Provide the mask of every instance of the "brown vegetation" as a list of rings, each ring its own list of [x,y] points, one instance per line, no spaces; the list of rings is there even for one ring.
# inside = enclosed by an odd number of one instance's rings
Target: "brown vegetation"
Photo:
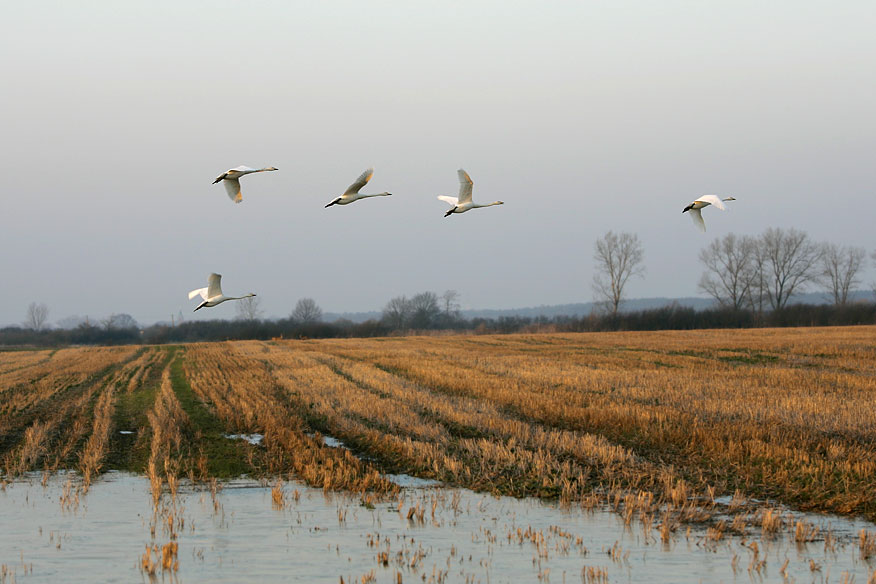
[[[70,459],[88,432],[93,401],[105,382],[105,377],[121,363],[125,362],[136,352],[136,348],[100,349],[66,349],[37,359],[23,360],[13,356],[12,362],[25,365],[15,368],[9,367],[5,352],[0,358],[8,372],[0,377],[9,385],[0,385],[0,456],[7,476],[13,476],[39,468],[51,470],[70,465]]]
[[[102,471],[110,449],[127,445],[113,442],[113,412],[120,395],[146,409],[135,431],[146,453],[138,469],[154,478],[157,493],[184,475],[207,481],[220,463],[235,459],[251,474],[276,477],[293,476],[323,488],[392,493],[397,489],[381,475],[395,471],[496,493],[557,498],[567,504],[610,504],[628,521],[636,517],[668,534],[683,522],[707,518],[717,497],[732,495],[733,520],[714,528],[713,538],[752,526],[768,534],[788,529],[802,543],[818,537],[813,527],[768,508],[752,511],[745,498],[769,499],[797,507],[876,517],[876,378],[875,327],[845,328],[427,337],[194,344],[181,349],[93,349],[0,353],[0,454],[7,476],[31,469],[65,467],[72,458],[87,477]],[[231,441],[223,433],[265,435],[261,446]],[[324,444],[323,435],[342,441],[344,448]],[[160,364],[164,372],[159,380],[153,369]]]

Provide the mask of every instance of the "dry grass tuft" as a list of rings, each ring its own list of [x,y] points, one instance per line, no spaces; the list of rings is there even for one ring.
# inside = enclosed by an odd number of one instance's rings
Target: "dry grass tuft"
[[[794,537],[794,541],[798,543],[805,543],[813,541],[819,537],[821,531],[819,527],[803,519],[795,521]]]
[[[608,572],[606,568],[590,566],[586,566],[582,568],[581,575],[582,582],[585,584],[607,584],[609,581]]]
[[[276,509],[281,510],[286,507],[286,497],[283,486],[284,484],[282,480],[278,478],[271,490],[272,502],[272,506]]]
[[[762,532],[764,536],[774,536],[778,534],[784,524],[781,510],[767,508],[762,510],[760,514],[760,521]]]
[[[861,529],[859,533],[858,542],[861,559],[868,560],[871,558],[876,557],[876,533]]]

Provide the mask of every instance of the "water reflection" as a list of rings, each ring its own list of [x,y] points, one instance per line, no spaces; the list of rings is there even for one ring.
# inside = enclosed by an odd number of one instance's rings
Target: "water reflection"
[[[84,496],[76,491],[76,475],[56,474],[41,487],[39,475],[8,485],[0,495],[0,563],[8,582],[40,582],[151,581],[143,557],[148,553],[156,581],[265,582],[368,582],[744,582],[777,581],[816,582],[869,581],[875,568],[862,558],[856,541],[859,529],[876,530],[871,523],[813,516],[805,518],[831,537],[797,545],[787,531],[765,538],[759,530],[744,537],[715,534],[714,527],[678,528],[664,543],[656,526],[626,525],[617,513],[562,508],[537,501],[490,497],[461,489],[408,487],[396,501],[372,502],[353,495],[331,494],[293,482],[281,484],[284,506],[272,505],[272,487],[241,478],[211,487],[181,485],[175,500],[166,494],[154,509],[148,479],[121,473],[107,473]],[[167,568],[162,567],[171,543],[178,544]]]

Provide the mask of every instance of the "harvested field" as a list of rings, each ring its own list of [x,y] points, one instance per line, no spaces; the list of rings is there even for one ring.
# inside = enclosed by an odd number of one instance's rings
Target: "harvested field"
[[[87,484],[99,473],[116,468],[148,475],[157,491],[173,487],[180,478],[203,482],[240,475],[293,478],[321,488],[380,496],[396,493],[398,487],[384,478],[385,473],[403,473],[489,493],[556,499],[567,505],[610,505],[625,514],[662,514],[669,523],[708,519],[714,500],[723,496],[773,501],[801,509],[876,518],[876,327],[844,328],[431,337],[216,343],[169,347],[78,348],[0,354],[0,459],[6,480],[32,470],[78,469]],[[229,434],[265,436],[260,444],[226,438]],[[324,435],[342,441],[347,449],[327,447]]]
[[[0,352],[0,505],[11,519],[0,546],[0,580],[75,578],[193,577],[213,581],[286,580],[291,566],[303,581],[518,581],[519,574],[547,582],[551,573],[588,583],[648,575],[650,581],[678,581],[678,568],[727,581],[746,568],[751,579],[777,573],[790,582],[833,569],[843,580],[875,582],[876,455],[876,327],[637,333],[422,337],[283,341]],[[269,554],[214,542],[261,541],[266,528]],[[109,550],[98,563],[87,559],[93,544]],[[531,558],[518,552],[531,543]]]

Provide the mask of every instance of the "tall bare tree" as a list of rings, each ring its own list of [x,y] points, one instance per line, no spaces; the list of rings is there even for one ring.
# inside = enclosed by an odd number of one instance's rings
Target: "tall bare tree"
[[[873,260],[875,264],[876,262],[876,251],[875,251],[871,253],[871,257]],[[875,282],[870,285],[873,289],[874,295],[876,295],[876,282]]]
[[[644,256],[643,247],[636,234],[626,233],[616,234],[610,231],[595,243],[594,259],[596,263],[596,272],[593,278],[593,288],[598,300],[612,315],[616,315],[624,297],[624,289],[629,279],[633,276],[644,276],[644,270],[643,262]]]
[[[249,296],[241,299],[235,303],[236,307],[236,317],[238,320],[251,321],[256,321],[262,316],[261,303],[261,299],[257,296]]]
[[[31,302],[27,309],[26,316],[24,323],[24,327],[38,332],[44,329],[45,327],[49,312],[49,308],[46,304],[42,303]]]
[[[460,305],[459,302],[460,294],[455,290],[446,290],[441,296],[441,300],[443,307],[443,311],[448,318],[455,318],[459,316],[459,309]]]
[[[131,315],[123,313],[114,313],[100,322],[104,327],[107,330],[137,329],[139,326],[136,320]]]
[[[720,239],[714,240],[705,248],[701,250],[699,256],[706,268],[699,282],[699,288],[714,298],[721,306],[740,310],[751,301],[751,287],[756,283],[755,241],[748,237],[739,237],[731,233]]]
[[[392,298],[383,309],[382,320],[385,324],[395,330],[402,330],[408,327],[413,311],[411,302],[404,295],[398,297]]]
[[[841,246],[831,243],[823,244],[820,266],[820,280],[831,295],[836,306],[847,304],[849,292],[860,284],[859,274],[866,255],[865,249],[860,247]]]
[[[806,233],[792,228],[787,231],[777,228],[771,228],[762,234],[757,243],[755,260],[758,268],[761,287],[760,292],[774,311],[783,309],[793,294],[802,291],[806,285],[816,279],[818,274],[818,266],[822,252],[821,246],[812,241]]]
[[[412,312],[410,322],[411,327],[417,329],[426,329],[430,328],[434,325],[437,318],[441,313],[437,295],[432,292],[423,292],[415,295],[410,299],[410,303]]]
[[[292,319],[303,324],[309,324],[322,321],[323,311],[313,298],[300,298],[297,302],[295,307],[291,315]]]

